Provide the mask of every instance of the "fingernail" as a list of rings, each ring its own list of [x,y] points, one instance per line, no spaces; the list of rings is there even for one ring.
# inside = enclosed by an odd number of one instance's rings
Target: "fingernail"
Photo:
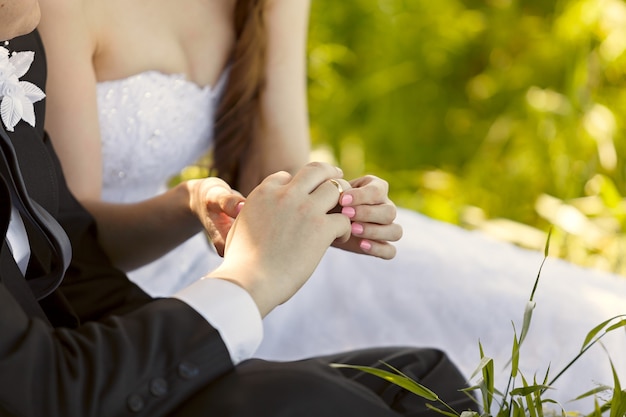
[[[236,206],[236,210],[237,214],[239,214],[243,207],[245,203],[245,202],[241,201],[243,202],[239,202]]]
[[[353,200],[353,196],[349,194],[343,194],[340,202],[342,206],[345,206],[351,204]]]
[[[361,249],[365,251],[369,251],[371,249],[372,245],[369,241],[365,240],[362,240],[359,245]]]
[[[343,214],[349,218],[351,218],[355,216],[356,212],[354,208],[352,207],[343,207],[341,212]]]
[[[352,234],[356,235],[360,235],[362,234],[364,230],[363,225],[362,225],[358,223],[352,223],[351,228]]]

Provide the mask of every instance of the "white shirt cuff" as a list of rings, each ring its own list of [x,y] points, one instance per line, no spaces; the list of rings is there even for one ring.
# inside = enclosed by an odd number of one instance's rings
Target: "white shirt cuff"
[[[239,286],[226,280],[215,278],[202,278],[171,296],[186,303],[193,308],[207,320],[220,334],[230,354],[232,361],[236,365],[242,361],[251,358],[263,339],[263,331],[262,318],[255,303],[249,293]]]

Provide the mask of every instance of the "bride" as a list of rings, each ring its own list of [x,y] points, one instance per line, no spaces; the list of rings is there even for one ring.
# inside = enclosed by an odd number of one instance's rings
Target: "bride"
[[[106,217],[116,215],[122,204],[159,200],[165,205],[169,179],[212,148],[215,171],[244,195],[269,173],[279,170],[294,171],[309,159],[309,145],[305,82],[305,47],[309,4],[306,0],[250,0],[125,2],[118,0],[41,0],[43,18],[40,28],[49,56],[48,100],[54,102],[46,120],[70,187],[106,230]],[[396,245],[397,255],[389,262],[389,245],[367,238],[371,225],[354,222],[354,250],[374,257],[330,248],[312,278],[292,300],[272,312],[265,320],[265,336],[257,357],[285,360],[375,345],[417,345],[439,347],[469,376],[479,362],[479,340],[487,356],[494,357],[496,370],[504,368],[511,353],[514,330],[521,330],[521,319],[543,256],[401,209],[395,221],[403,226],[405,235]],[[520,363],[526,378],[542,378],[549,366],[552,376],[578,353],[587,332],[598,323],[626,311],[626,280],[550,258],[543,269],[535,301],[537,305],[529,334],[522,349]],[[153,296],[167,295],[207,272],[222,260],[199,233],[157,261],[130,272],[129,276]],[[588,352],[556,385],[550,396],[563,402],[599,385],[613,383],[608,355],[599,347]],[[626,345],[626,337],[616,332],[605,338],[607,350],[623,381],[626,375]],[[507,382],[502,372],[496,380],[500,387]]]

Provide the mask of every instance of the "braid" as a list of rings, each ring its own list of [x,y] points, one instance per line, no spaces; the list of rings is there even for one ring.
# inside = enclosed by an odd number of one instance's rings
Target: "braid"
[[[215,142],[212,167],[216,174],[235,188],[239,184],[242,159],[251,141],[260,118],[261,106],[260,100],[265,81],[266,33],[263,16],[266,0],[237,0],[234,15],[236,42],[232,56],[230,74],[226,89],[217,110],[215,128]]]

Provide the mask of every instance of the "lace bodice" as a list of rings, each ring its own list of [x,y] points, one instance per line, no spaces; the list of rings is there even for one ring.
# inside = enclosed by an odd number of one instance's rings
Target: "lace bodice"
[[[119,80],[100,82],[97,87],[97,93],[102,143],[103,171],[103,200],[117,202],[132,202],[151,197],[164,190],[168,180],[186,166],[194,162],[208,150],[212,144],[214,115],[227,76],[223,75],[214,89],[209,86],[203,88],[185,79],[184,75],[149,71]]]

